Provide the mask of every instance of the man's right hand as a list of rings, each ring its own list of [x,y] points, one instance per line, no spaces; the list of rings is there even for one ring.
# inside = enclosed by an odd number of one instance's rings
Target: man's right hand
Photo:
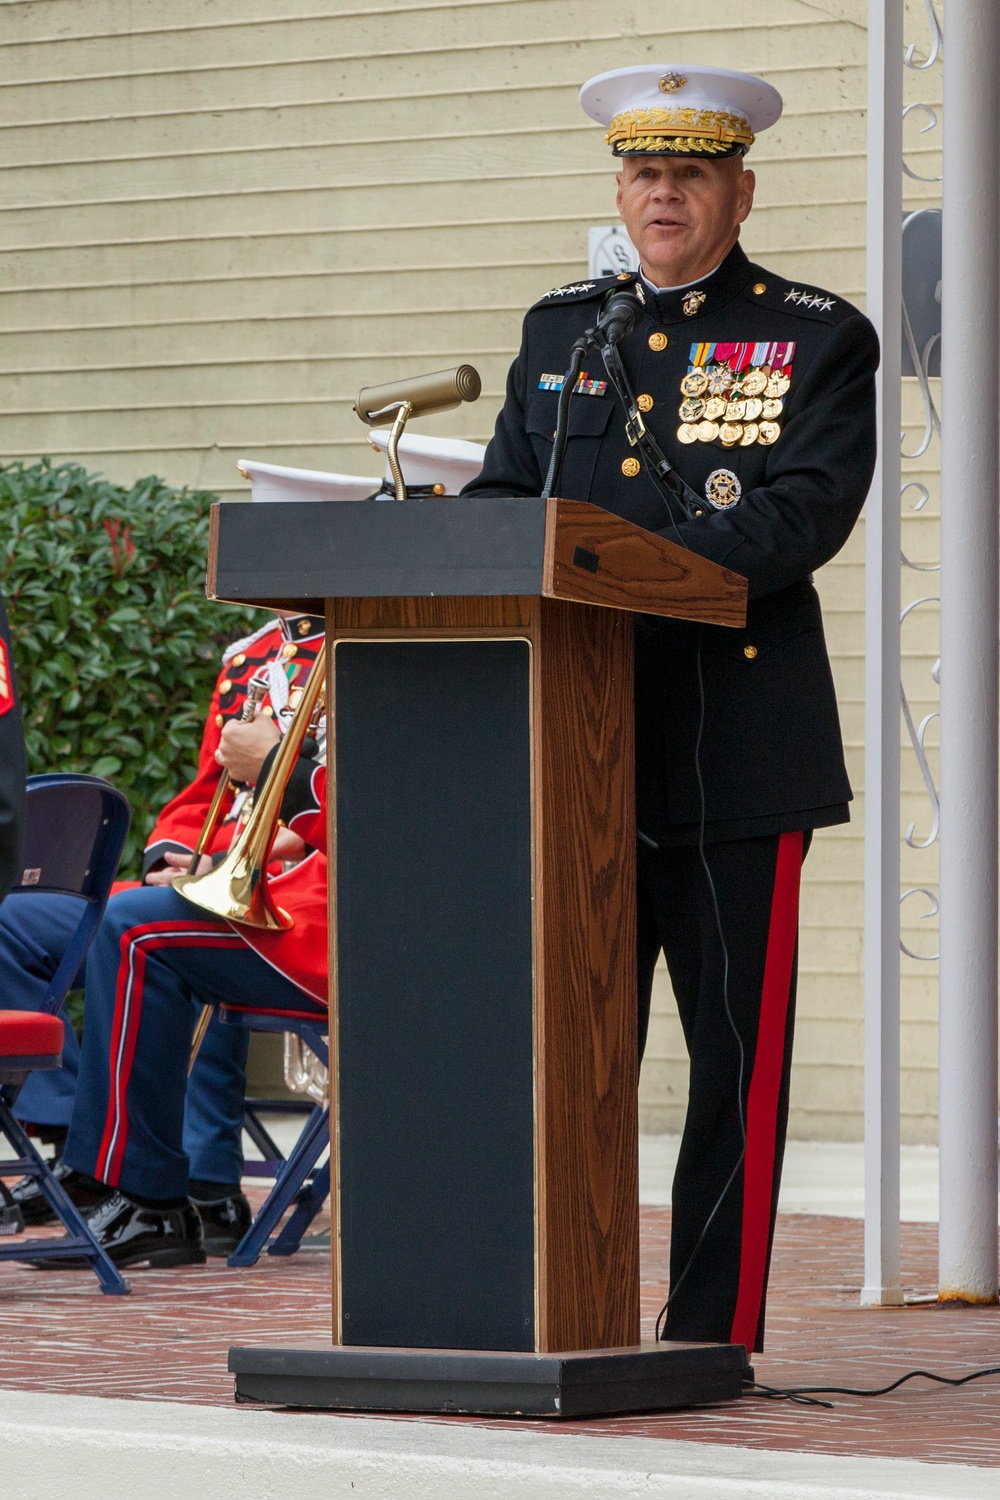
[[[259,714],[255,719],[247,723],[231,720],[225,723],[221,730],[220,744],[215,757],[218,764],[228,770],[234,780],[252,785],[256,783],[265,759],[280,737],[280,731],[272,718]]]

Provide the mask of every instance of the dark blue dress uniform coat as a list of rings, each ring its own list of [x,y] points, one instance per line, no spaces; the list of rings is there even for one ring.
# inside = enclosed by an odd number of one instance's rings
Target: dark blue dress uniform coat
[[[738,839],[846,822],[851,791],[844,764],[839,721],[813,572],[840,551],[858,518],[874,468],[876,335],[867,319],[845,300],[752,264],[737,244],[716,272],[690,289],[646,294],[645,315],[618,347],[648,429],[699,497],[715,470],[735,474],[742,492],[737,503],[689,518],[666,500],[643,468],[637,475],[622,408],[611,386],[596,394],[606,372],[596,350],[585,361],[592,394],[575,393],[569,407],[568,437],[558,494],[601,506],[748,577],[750,602],[745,630],[637,617],[637,815],[641,833],[658,846],[697,842],[702,810],[694,755],[704,689],[704,722],[699,759],[705,786],[705,841]],[[563,374],[573,341],[596,322],[606,294],[637,278],[622,276],[555,289],[526,313],[521,349],[510,371],[505,402],[480,475],[463,493],[536,495],[541,491],[551,452],[558,397],[552,377]],[[776,441],[726,447],[719,441],[680,442],[682,380],[713,343],[793,346]]]

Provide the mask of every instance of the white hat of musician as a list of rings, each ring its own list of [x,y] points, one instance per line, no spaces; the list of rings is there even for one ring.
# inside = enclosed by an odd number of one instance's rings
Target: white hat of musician
[[[782,97],[772,85],[753,75],[721,68],[678,64],[643,64],[607,71],[587,81],[579,92],[580,105],[590,117],[607,128],[606,140],[615,156],[653,155],[722,157],[747,153],[757,134],[775,123],[782,111]]]
[[[399,440],[398,455],[407,489],[417,497],[421,493],[443,496],[455,496],[480,473],[485,453],[485,446],[463,440],[405,432]],[[387,450],[389,428],[371,429],[368,436],[372,446],[382,452]],[[388,465],[381,492],[388,494],[396,493]]]
[[[378,487],[379,479],[352,474],[308,470],[268,464],[240,458],[237,465],[240,473],[252,483],[251,498],[256,501],[269,501],[362,500],[368,498]]]

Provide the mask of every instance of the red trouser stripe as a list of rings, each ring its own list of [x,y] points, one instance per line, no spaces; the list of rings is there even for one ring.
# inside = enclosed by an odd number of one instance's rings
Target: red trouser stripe
[[[117,1187],[128,1136],[127,1091],[137,1044],[141,1017],[146,953],[162,947],[185,946],[192,947],[243,948],[243,940],[215,924],[196,922],[180,926],[175,922],[160,922],[128,929],[122,934],[111,1037],[108,1111],[95,1171],[97,1179]]]
[[[743,1206],[739,1290],[730,1341],[754,1349],[765,1287],[772,1206],[778,1110],[784,1064],[786,1029],[798,924],[799,887],[803,852],[803,835],[800,831],[782,834],[779,841],[763,980],[760,1016],[747,1109],[747,1141],[744,1168]]]

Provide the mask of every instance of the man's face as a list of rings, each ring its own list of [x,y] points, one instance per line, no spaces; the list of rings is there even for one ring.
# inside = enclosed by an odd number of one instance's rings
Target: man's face
[[[739,227],[752,209],[755,175],[744,167],[741,155],[716,160],[691,157],[633,156],[624,158],[618,178],[617,206],[628,233],[639,254],[644,271],[656,286],[676,286],[698,279],[720,263],[738,239]]]

